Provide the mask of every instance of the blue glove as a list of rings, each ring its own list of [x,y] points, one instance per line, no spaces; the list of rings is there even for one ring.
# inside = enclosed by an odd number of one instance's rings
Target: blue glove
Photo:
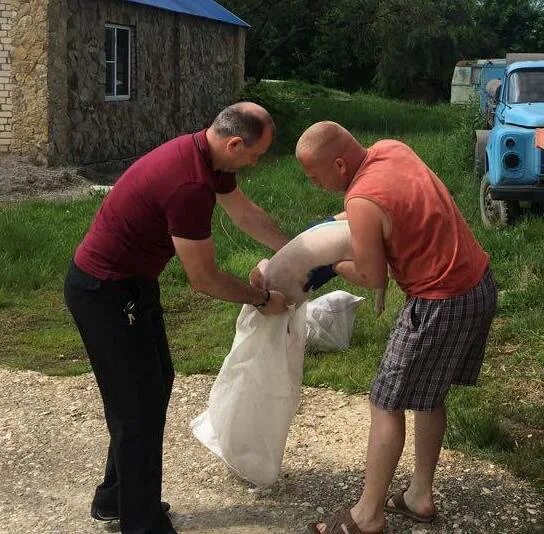
[[[320,221],[314,221],[310,223],[309,224],[306,228],[306,230],[318,225],[321,224],[328,222],[332,222],[336,220],[334,217],[335,216],[330,216],[325,219]]]
[[[308,279],[306,283],[303,287],[303,291],[307,292],[311,290],[316,290],[322,286],[333,278],[337,276],[337,273],[333,269],[333,264],[316,267],[308,273]]]
[[[308,279],[306,283],[303,287],[303,291],[307,292],[311,290],[316,290],[336,276],[338,274],[334,272],[332,264],[317,267],[311,270],[308,274]],[[306,230],[315,226],[328,222],[332,222],[336,220],[333,216],[330,216],[321,221],[312,222],[307,226]]]

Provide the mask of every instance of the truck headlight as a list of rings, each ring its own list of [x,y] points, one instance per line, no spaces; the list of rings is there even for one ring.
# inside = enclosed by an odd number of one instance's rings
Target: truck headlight
[[[503,157],[503,164],[506,169],[511,171],[519,168],[521,163],[521,159],[518,154],[513,152],[508,152]]]

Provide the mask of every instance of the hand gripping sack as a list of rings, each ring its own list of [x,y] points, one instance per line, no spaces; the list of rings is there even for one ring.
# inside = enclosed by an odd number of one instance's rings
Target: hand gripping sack
[[[309,270],[317,266],[352,258],[349,228],[346,221],[336,221],[316,226],[297,236],[273,256],[268,263],[262,266],[266,288],[282,291],[291,302],[296,303],[288,312],[278,316],[264,317],[252,306],[244,305],[237,320],[236,333],[231,350],[224,362],[210,393],[208,409],[191,422],[194,435],[240,476],[260,486],[272,485],[279,474],[289,428],[298,407],[302,377],[306,330],[306,305],[304,301],[308,295],[303,289]]]

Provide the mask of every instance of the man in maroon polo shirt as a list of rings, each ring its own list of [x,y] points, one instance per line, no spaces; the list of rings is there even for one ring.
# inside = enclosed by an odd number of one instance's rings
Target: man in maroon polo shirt
[[[85,237],[77,249],[65,282],[65,298],[83,340],[102,396],[110,440],[104,482],[97,487],[91,508],[91,516],[101,520],[119,519],[122,534],[170,534],[175,532],[167,513],[169,504],[161,501],[163,429],[174,375],[163,319],[157,278],[174,254],[179,257],[193,289],[227,301],[252,304],[264,314],[282,313],[286,308],[285,298],[281,293],[252,286],[217,268],[211,231],[212,212],[217,201],[237,225],[250,236],[276,251],[288,241],[265,212],[246,197],[237,186],[234,172],[248,165],[255,165],[271,144],[275,131],[273,120],[265,109],[253,103],[245,102],[228,107],[218,115],[209,129],[176,138],[160,146],[134,163],[122,176],[105,199]]]

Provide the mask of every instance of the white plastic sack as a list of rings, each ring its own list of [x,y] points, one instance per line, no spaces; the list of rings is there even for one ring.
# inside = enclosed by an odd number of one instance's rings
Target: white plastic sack
[[[259,486],[269,486],[275,482],[280,471],[288,430],[298,406],[302,379],[305,338],[305,303],[299,308],[278,316],[266,317],[257,312],[253,306],[244,305],[237,321],[236,334],[232,348],[211,390],[208,409],[191,422],[194,435],[228,465],[240,476]]]
[[[353,259],[353,254],[351,244],[351,236],[348,222],[344,220],[324,223],[313,227],[300,234],[288,243],[269,260],[264,271],[266,284],[269,289],[276,289],[282,292],[290,302],[299,304],[309,298],[309,293],[303,291],[309,271],[318,266],[332,264],[342,260]]]
[[[344,291],[338,290],[323,295],[307,303],[306,318],[307,345],[315,351],[333,351],[346,349],[350,345],[357,308],[361,305],[364,297],[356,296]]]
[[[273,256],[269,262],[261,263],[266,288],[282,291],[289,300],[300,305],[279,316],[264,317],[252,306],[244,305],[237,321],[235,339],[211,391],[207,410],[191,422],[193,433],[199,440],[242,477],[260,486],[267,486],[274,483],[280,471],[286,441],[292,418],[296,412],[299,401],[306,336],[306,304],[301,304],[309,295],[302,290],[309,271],[317,266],[351,258],[350,230],[346,221],[337,221],[316,226],[296,237]]]

